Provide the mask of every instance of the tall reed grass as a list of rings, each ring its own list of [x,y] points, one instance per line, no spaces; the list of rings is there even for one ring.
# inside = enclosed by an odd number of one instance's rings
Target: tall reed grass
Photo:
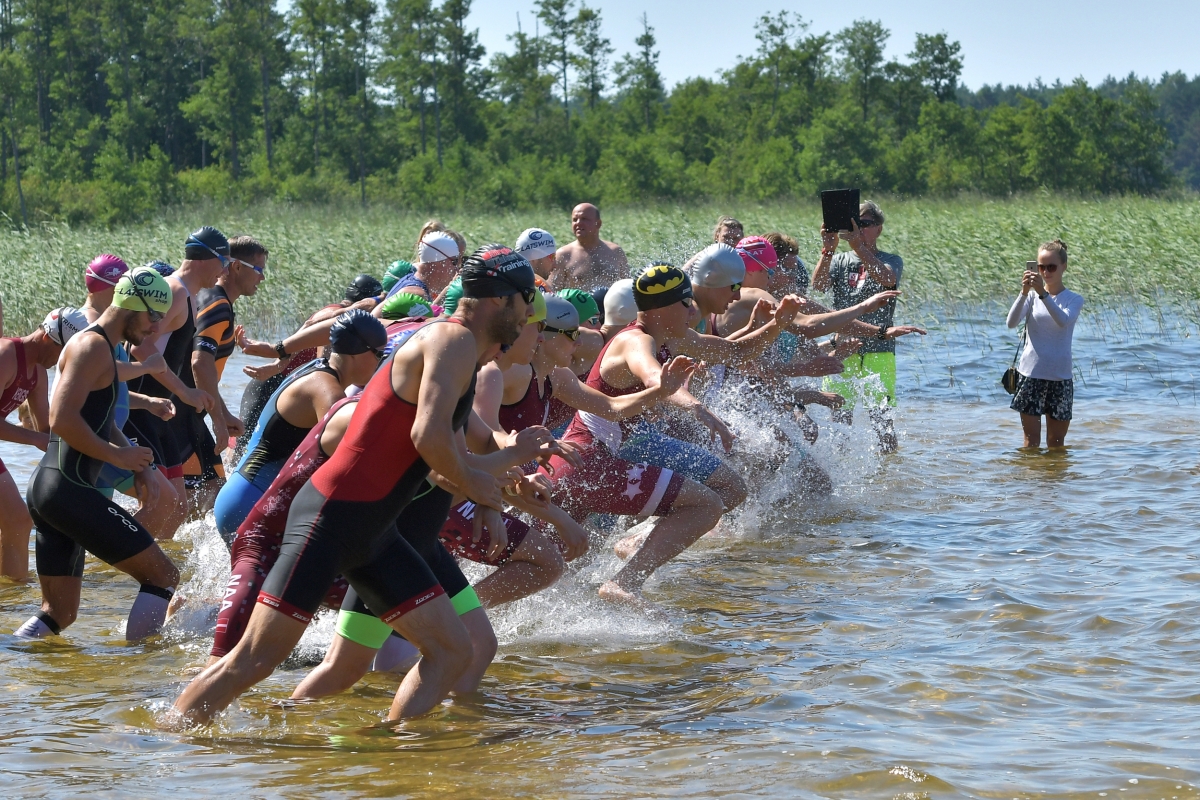
[[[1200,274],[1195,263],[1200,252],[1200,199],[1064,199],[1043,195],[1015,199],[897,200],[882,203],[888,221],[879,246],[904,258],[906,267],[902,283],[908,322],[929,316],[932,310],[1002,301],[1019,289],[1019,275],[1042,241],[1060,236],[1071,246],[1071,264],[1066,283],[1087,295],[1090,307],[1179,305],[1194,312],[1200,293]],[[394,258],[412,258],[415,237],[426,217],[413,212],[382,208],[262,205],[249,208],[196,207],[167,210],[150,223],[113,229],[79,228],[50,224],[32,230],[0,232],[0,295],[3,299],[7,334],[28,332],[51,307],[83,301],[82,268],[98,253],[113,252],[135,265],[157,257],[178,264],[187,232],[203,224],[216,225],[228,234],[250,233],[271,249],[269,276],[256,297],[238,302],[238,315],[256,335],[270,335],[295,325],[317,307],[337,297],[353,276],[363,271],[379,275]],[[605,209],[603,236],[622,244],[634,266],[658,258],[680,263],[708,242],[717,216],[731,213],[742,220],[749,234],[781,230],[800,239],[802,258],[812,267],[819,249],[820,210],[818,204],[734,204]],[[470,248],[489,241],[511,242],[528,226],[544,227],[562,243],[571,239],[568,211],[538,212],[446,213],[442,221],[463,233]]]

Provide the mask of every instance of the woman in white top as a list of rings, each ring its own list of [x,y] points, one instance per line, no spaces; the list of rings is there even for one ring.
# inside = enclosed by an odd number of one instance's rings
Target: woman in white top
[[[1022,288],[1007,317],[1008,328],[1016,328],[1021,321],[1026,323],[1027,340],[1017,368],[1020,375],[1018,386],[1010,407],[1021,414],[1025,447],[1039,447],[1041,442],[1041,416],[1047,417],[1047,447],[1062,447],[1072,417],[1073,391],[1071,347],[1074,327],[1084,304],[1083,296],[1063,288],[1063,277],[1068,261],[1067,246],[1059,239],[1041,245],[1038,254],[1037,271],[1024,271]]]

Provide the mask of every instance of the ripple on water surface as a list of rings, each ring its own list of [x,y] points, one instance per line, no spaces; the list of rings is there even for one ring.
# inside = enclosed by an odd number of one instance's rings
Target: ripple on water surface
[[[658,574],[647,587],[660,610],[647,616],[598,602],[594,588],[618,564],[608,550],[597,551],[553,590],[492,613],[501,649],[479,692],[393,730],[380,726],[397,680],[374,673],[345,695],[304,704],[287,703],[288,694],[333,637],[333,615],[319,616],[292,660],[210,726],[187,735],[160,733],[154,723],[207,657],[211,624],[228,571],[227,554],[208,521],[188,526],[167,549],[183,568],[190,601],[163,637],[142,645],[125,645],[120,628],[135,587],[111,569],[89,561],[80,620],[57,642],[0,641],[0,785],[8,796],[37,795],[308,795],[622,796],[1029,797],[1196,797],[1195,719],[1200,702],[1200,552],[1196,400],[1189,382],[1200,366],[1193,342],[1167,338],[1154,359],[1130,346],[1119,325],[1085,320],[1076,341],[1077,407],[1068,452],[1020,452],[1015,416],[994,384],[999,354],[1010,347],[993,328],[945,323],[926,341],[901,346],[900,452],[884,458],[874,452],[868,425],[834,426],[822,408],[814,412],[823,430],[809,457],[828,467],[837,487],[834,498],[816,504],[796,493],[797,453],[775,472],[757,461],[746,466],[756,496],[738,515]],[[763,451],[775,436],[752,403],[727,409],[748,450]],[[34,587],[0,586],[5,631],[36,610]],[[35,459],[26,451],[0,445],[0,453],[22,486]],[[240,395],[239,357],[226,370],[227,397]]]

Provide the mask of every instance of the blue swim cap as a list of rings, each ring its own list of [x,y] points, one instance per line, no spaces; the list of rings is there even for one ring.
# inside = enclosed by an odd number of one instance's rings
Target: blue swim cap
[[[362,309],[353,309],[339,314],[330,330],[330,345],[333,352],[346,355],[354,355],[373,350],[380,351],[387,343],[386,329],[381,321]]]

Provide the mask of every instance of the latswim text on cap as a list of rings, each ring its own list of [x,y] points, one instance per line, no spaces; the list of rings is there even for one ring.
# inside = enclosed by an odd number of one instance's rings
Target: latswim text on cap
[[[539,228],[531,228],[524,231],[518,238],[516,242],[515,251],[531,261],[555,254],[557,250],[555,239],[549,232]]]
[[[634,298],[639,311],[647,311],[670,306],[692,296],[692,289],[690,279],[681,269],[666,263],[654,263],[645,268],[633,279]]]
[[[170,309],[172,301],[172,290],[167,281],[155,270],[145,267],[139,267],[125,273],[119,280],[115,288],[112,305],[134,311],[151,311],[164,314]]]
[[[724,243],[715,243],[703,249],[690,260],[687,270],[694,286],[710,288],[727,288],[744,281],[746,269],[742,258],[734,248]]]

